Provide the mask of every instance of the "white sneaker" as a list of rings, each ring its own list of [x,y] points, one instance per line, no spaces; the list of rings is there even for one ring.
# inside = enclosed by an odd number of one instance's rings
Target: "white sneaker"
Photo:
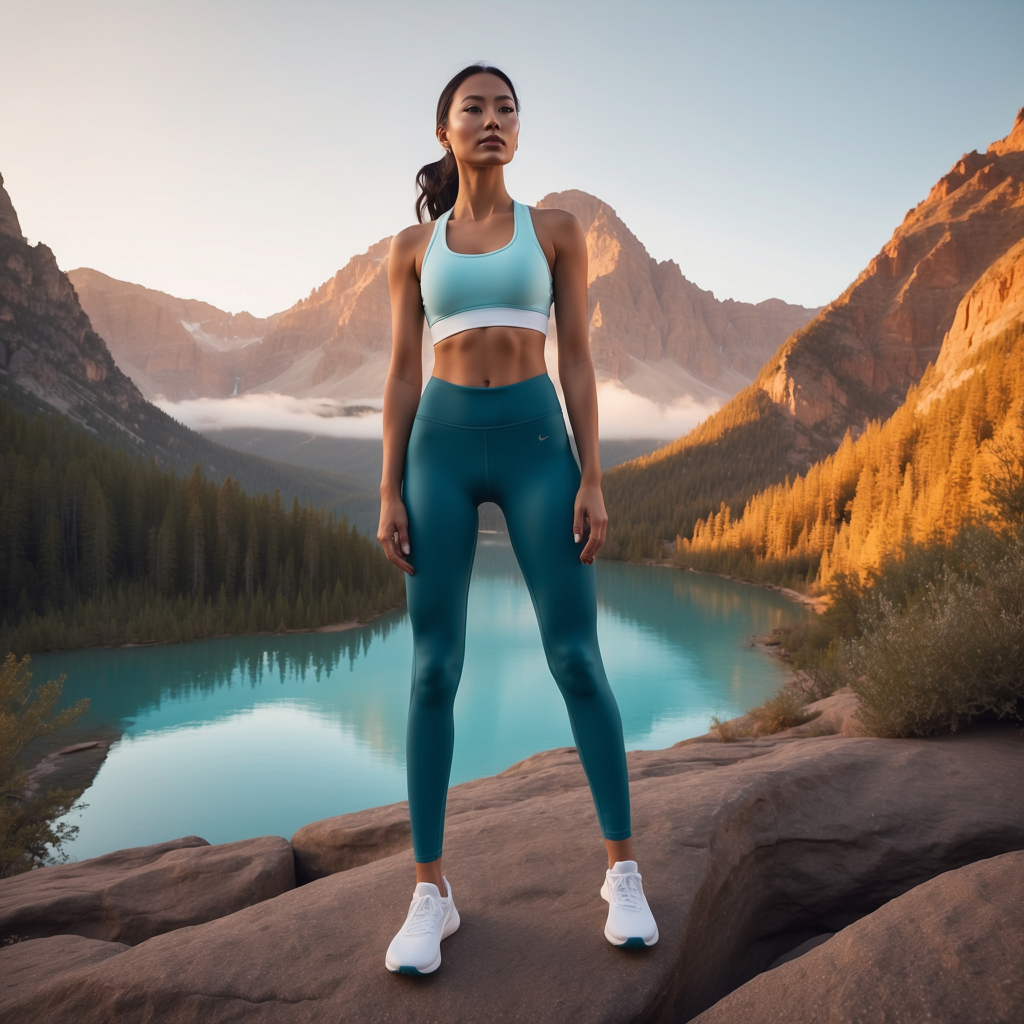
[[[630,948],[642,948],[654,945],[659,939],[658,929],[642,888],[642,880],[635,861],[620,861],[606,871],[606,879],[600,890],[600,896],[610,904],[604,935],[615,946]]]
[[[460,918],[454,903],[450,886],[445,877],[447,896],[442,898],[437,886],[431,883],[417,883],[405,923],[390,943],[386,956],[386,966],[389,971],[405,974],[424,975],[435,972],[441,963],[440,942],[456,931],[460,925]]]

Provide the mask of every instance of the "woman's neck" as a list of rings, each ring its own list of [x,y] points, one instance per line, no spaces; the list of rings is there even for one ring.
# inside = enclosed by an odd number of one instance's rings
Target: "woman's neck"
[[[512,212],[513,202],[505,186],[502,166],[476,167],[459,164],[459,192],[453,208],[452,219],[459,220],[464,219],[481,220],[495,214]]]

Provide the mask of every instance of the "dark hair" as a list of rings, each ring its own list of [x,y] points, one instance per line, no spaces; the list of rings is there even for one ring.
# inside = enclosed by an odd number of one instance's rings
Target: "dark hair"
[[[456,160],[449,149],[441,160],[423,165],[415,177],[419,192],[415,204],[416,219],[423,223],[425,211],[433,221],[453,207],[458,193],[458,173]],[[438,101],[436,115],[436,127],[443,127],[447,125],[450,106],[458,87],[468,78],[476,74],[485,73],[497,76],[509,86],[517,113],[521,109],[514,86],[509,77],[498,68],[481,63],[476,63],[463,68],[443,88]]]

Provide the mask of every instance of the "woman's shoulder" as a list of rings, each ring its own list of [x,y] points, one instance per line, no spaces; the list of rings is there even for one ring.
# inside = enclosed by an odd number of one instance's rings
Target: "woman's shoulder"
[[[542,223],[554,226],[570,227],[574,225],[579,225],[578,219],[570,212],[562,209],[550,207],[541,207],[527,206],[535,223]]]
[[[582,226],[574,214],[568,211],[556,208],[542,207],[528,207],[535,229],[542,241],[552,241],[555,245],[572,243],[584,237]]]
[[[411,225],[401,230],[393,237],[392,245],[403,248],[414,247],[425,240],[429,241],[435,225],[435,220]]]
[[[393,236],[391,244],[391,255],[393,260],[411,259],[415,261],[422,258],[431,237],[436,222],[430,221],[424,223],[413,224],[403,229]]]

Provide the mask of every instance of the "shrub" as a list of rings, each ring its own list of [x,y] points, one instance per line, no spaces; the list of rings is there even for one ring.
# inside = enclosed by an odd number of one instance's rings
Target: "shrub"
[[[41,795],[28,795],[25,789],[28,777],[18,761],[27,745],[38,738],[70,725],[88,709],[88,700],[79,701],[74,707],[54,713],[62,691],[64,676],[34,688],[31,683],[30,661],[27,656],[19,660],[9,653],[0,669],[0,879],[50,862],[67,860],[61,847],[78,833],[78,827],[57,821],[72,809],[82,791],[50,790]]]
[[[748,732],[740,729],[736,724],[735,720],[722,720],[716,715],[712,715],[710,722],[710,731],[715,735],[724,743],[733,742],[743,736],[748,735]]]
[[[869,732],[881,736],[923,736],[956,730],[977,717],[1020,717],[1024,695],[1024,546],[1020,541],[1002,545],[1003,557],[993,561],[988,541],[978,546],[982,555],[964,565],[948,566],[921,587],[918,598],[902,608],[884,596],[876,596],[874,613],[862,636],[848,646],[854,679],[851,684],[861,703],[860,718]]]
[[[870,631],[884,617],[883,608],[887,605],[908,610],[925,597],[934,598],[943,581],[954,575],[979,584],[983,583],[992,567],[1000,562],[1015,545],[1010,537],[976,525],[968,525],[948,543],[939,540],[923,543],[908,543],[884,559],[878,569],[869,574],[867,587],[861,593],[854,636]]]
[[[793,690],[783,687],[778,689],[761,705],[752,708],[747,712],[754,721],[753,735],[761,736],[776,733],[789,728],[806,723],[817,715],[807,715],[803,709],[804,699],[801,694]]]
[[[839,688],[850,685],[851,681],[848,668],[844,662],[841,647],[833,645],[824,657],[813,667],[799,670],[794,675],[793,679],[787,684],[787,688],[800,694],[805,704],[813,703],[831,696]]]

